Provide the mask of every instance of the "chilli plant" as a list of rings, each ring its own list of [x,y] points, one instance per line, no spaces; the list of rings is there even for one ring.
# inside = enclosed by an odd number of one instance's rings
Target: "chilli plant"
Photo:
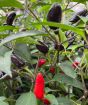
[[[88,49],[88,0],[0,0],[0,105],[88,105]]]

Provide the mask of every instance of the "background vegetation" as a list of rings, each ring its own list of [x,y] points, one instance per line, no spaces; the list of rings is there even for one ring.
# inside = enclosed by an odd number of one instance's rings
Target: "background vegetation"
[[[88,23],[88,0],[23,0],[25,1],[17,0],[0,0],[0,105],[88,105],[88,57],[88,30],[87,32],[88,27],[87,23]],[[56,15],[52,17],[54,10],[54,8],[51,14],[49,12],[52,8],[56,4],[61,8]],[[44,98],[42,99],[37,97],[40,93],[42,86]],[[51,17],[56,20],[59,16],[60,21],[52,21]],[[40,90],[35,90],[36,84],[40,84],[36,87]],[[40,77],[37,76],[40,75]]]

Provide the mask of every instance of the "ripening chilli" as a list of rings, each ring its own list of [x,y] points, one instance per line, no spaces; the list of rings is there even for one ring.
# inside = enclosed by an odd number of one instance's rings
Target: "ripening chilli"
[[[60,23],[62,18],[62,9],[60,5],[59,4],[56,4],[52,5],[52,6],[47,15],[47,21]],[[58,27],[50,26],[51,29],[56,30],[57,28]]]
[[[13,12],[11,13],[7,16],[6,24],[9,25],[11,25],[11,27],[16,16],[16,14],[17,13]]]
[[[44,79],[42,73],[38,73],[36,77],[34,88],[34,93],[37,99],[42,100],[44,99],[44,89],[45,85],[44,87],[45,84]]]

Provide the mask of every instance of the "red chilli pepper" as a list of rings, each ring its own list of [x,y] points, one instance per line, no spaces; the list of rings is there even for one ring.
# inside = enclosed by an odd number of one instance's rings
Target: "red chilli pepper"
[[[37,99],[43,100],[44,96],[44,79],[42,73],[38,73],[36,77],[34,89],[34,93]]]
[[[75,61],[74,63],[73,61],[72,67],[75,69],[79,64],[79,62]]]
[[[38,67],[40,67],[46,63],[46,60],[44,59],[39,59],[38,63]]]
[[[50,71],[53,75],[55,73],[55,69],[56,68],[52,67],[51,66]]]

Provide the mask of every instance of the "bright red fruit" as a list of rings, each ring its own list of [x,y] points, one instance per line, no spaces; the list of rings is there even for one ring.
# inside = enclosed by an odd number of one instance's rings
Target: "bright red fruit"
[[[55,73],[55,69],[56,68],[52,67],[51,66],[50,71],[53,75]]]
[[[46,60],[44,59],[39,59],[38,63],[38,67],[40,67],[46,63]]]
[[[74,61],[72,65],[75,69],[79,64],[79,63],[80,62],[76,61],[75,62]]]
[[[37,99],[43,100],[42,99],[44,98],[44,79],[42,73],[38,73],[36,77],[34,88],[34,93]]]
[[[43,101],[44,105],[50,105],[50,101],[48,99],[44,98]]]

